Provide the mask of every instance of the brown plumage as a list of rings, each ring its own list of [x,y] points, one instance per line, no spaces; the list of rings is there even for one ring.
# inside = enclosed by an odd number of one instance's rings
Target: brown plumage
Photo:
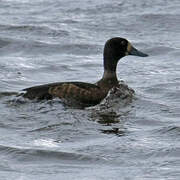
[[[55,97],[59,97],[61,99],[71,100],[75,101],[79,104],[86,106],[96,105],[97,104],[101,102],[106,96],[109,90],[113,87],[117,86],[118,82],[116,74],[116,69],[119,59],[127,55],[133,55],[138,56],[145,57],[148,55],[141,52],[136,49],[125,39],[118,37],[110,39],[106,43],[104,49],[104,73],[102,79],[97,82],[98,83],[93,84],[82,82],[61,82],[42,85],[24,89],[22,90],[27,92],[25,93],[24,93],[23,97],[31,99],[35,99],[35,98],[39,100],[46,99],[51,99]]]

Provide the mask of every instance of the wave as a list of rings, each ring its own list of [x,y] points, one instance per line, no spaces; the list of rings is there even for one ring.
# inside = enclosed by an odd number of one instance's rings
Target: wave
[[[161,134],[165,134],[169,136],[175,136],[177,139],[180,134],[180,126],[174,125],[170,125],[172,126],[164,127],[162,128],[157,130],[157,132]]]
[[[82,154],[73,152],[69,152],[61,151],[60,148],[55,150],[45,149],[30,148],[26,148],[19,146],[12,146],[0,145],[0,150],[1,154],[4,154],[12,159],[25,162],[31,162],[40,161],[38,162],[46,161],[49,163],[50,160],[54,161],[52,162],[59,161],[68,161],[71,163],[73,163],[73,161],[78,162],[76,161],[81,162],[82,160],[83,164],[85,162],[89,163],[91,161],[97,161],[101,160],[100,158],[96,157],[92,157],[86,154]]]
[[[3,31],[7,31],[12,32],[10,31],[17,32],[32,33],[44,35],[62,36],[69,36],[69,32],[65,30],[57,29],[50,27],[47,25],[41,25],[21,24],[23,25],[19,24],[0,24],[0,30]]]
[[[0,36],[0,51],[1,55],[9,55],[15,53],[20,52],[26,55],[26,56],[31,54],[32,55],[41,55],[47,54],[45,55],[56,54],[71,54],[80,55],[97,54],[99,49],[102,47],[96,44],[75,43],[69,44],[65,42],[61,43],[61,41],[58,42],[60,43],[53,43],[38,41],[37,40],[35,41],[30,39],[26,40],[13,38],[1,38]]]
[[[16,96],[20,93],[16,92],[0,92],[0,98],[6,97],[8,96],[12,96],[15,95]]]

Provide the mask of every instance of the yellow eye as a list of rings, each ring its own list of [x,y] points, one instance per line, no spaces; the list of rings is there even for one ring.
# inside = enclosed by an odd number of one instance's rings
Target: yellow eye
[[[122,46],[125,46],[126,45],[126,41],[122,40],[121,43]]]

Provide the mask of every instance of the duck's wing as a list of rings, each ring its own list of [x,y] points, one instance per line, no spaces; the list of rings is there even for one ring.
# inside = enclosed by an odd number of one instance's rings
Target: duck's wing
[[[21,90],[23,91],[27,91],[23,94],[23,97],[33,100],[31,99],[37,99],[41,100],[46,99],[52,99],[52,95],[49,94],[48,91],[50,87],[54,87],[62,83],[50,83],[52,84],[47,84],[36,86],[31,87],[27,88]]]
[[[101,92],[100,87],[94,84],[81,82],[57,82],[59,83],[54,83],[37,86],[32,87],[24,89],[22,90],[27,92],[25,93],[24,93],[23,97],[31,99],[35,99],[35,98],[40,100],[43,99],[52,99],[53,97],[66,98],[72,98],[77,99],[80,101],[97,101],[99,102]]]

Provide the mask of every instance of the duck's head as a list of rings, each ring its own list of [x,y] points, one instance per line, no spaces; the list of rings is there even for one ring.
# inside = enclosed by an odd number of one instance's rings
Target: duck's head
[[[130,55],[138,56],[143,57],[147,57],[148,55],[140,51],[133,47],[129,41],[123,38],[117,37],[110,39],[106,42],[104,49],[104,66],[105,70],[109,71],[114,72],[116,71],[116,67],[119,60],[120,59],[125,56]]]

